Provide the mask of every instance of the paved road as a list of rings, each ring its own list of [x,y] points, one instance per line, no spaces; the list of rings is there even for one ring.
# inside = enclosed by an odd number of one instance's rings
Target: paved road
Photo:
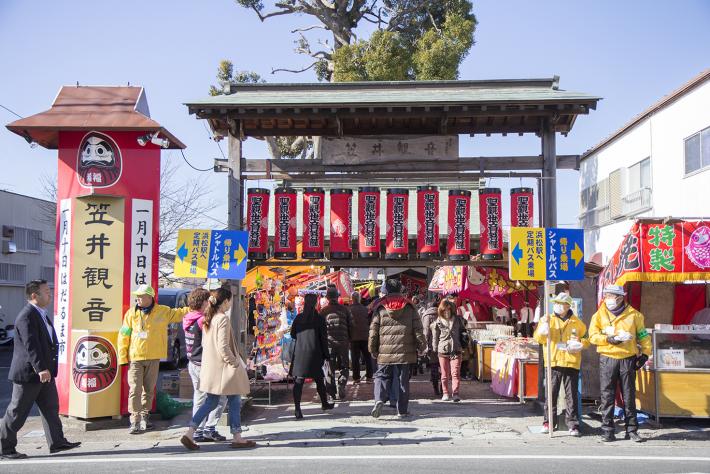
[[[128,452],[121,453],[113,451],[111,457],[89,456],[78,453],[61,457],[39,457],[17,462],[0,461],[0,469],[9,472],[169,472],[178,473],[220,471],[232,472],[279,473],[307,472],[312,473],[431,473],[484,471],[488,473],[574,472],[579,474],[606,472],[631,473],[708,472],[710,464],[710,449],[696,447],[661,449],[657,447],[571,447],[563,445],[553,448],[543,448],[517,443],[502,447],[474,443],[466,447],[438,448],[434,449],[419,445],[359,448],[347,447],[278,448],[266,447],[240,453],[226,450],[224,446],[211,446],[198,455],[174,448],[156,448],[139,454]]]
[[[605,472],[628,472],[638,474],[661,472],[710,472],[710,421],[697,420],[667,423],[661,428],[644,425],[641,432],[648,442],[639,444],[621,440],[610,445],[599,442],[599,422],[590,406],[584,418],[584,437],[576,439],[561,431],[552,439],[539,433],[541,418],[531,404],[525,405],[493,395],[487,384],[463,381],[461,404],[435,400],[425,374],[412,380],[411,420],[399,420],[388,406],[379,420],[371,418],[372,384],[350,385],[347,401],[326,413],[321,412],[313,386],[304,392],[304,420],[295,421],[289,392],[283,387],[275,389],[273,406],[253,405],[246,411],[244,421],[250,428],[246,435],[260,444],[252,451],[234,451],[225,444],[203,444],[199,453],[188,452],[178,443],[189,418],[188,410],[173,420],[156,421],[157,430],[138,436],[127,435],[127,421],[100,431],[85,432],[69,418],[64,421],[67,438],[84,442],[80,449],[59,455],[49,455],[39,418],[31,417],[21,432],[18,450],[29,455],[30,459],[16,462],[0,461],[0,472],[191,472],[215,471],[264,473],[393,473],[400,474],[484,471],[494,473],[574,472],[578,474]],[[7,403],[7,383],[0,380],[0,408]],[[5,357],[0,352],[0,367],[6,366]],[[0,368],[0,377],[6,377],[7,371]]]

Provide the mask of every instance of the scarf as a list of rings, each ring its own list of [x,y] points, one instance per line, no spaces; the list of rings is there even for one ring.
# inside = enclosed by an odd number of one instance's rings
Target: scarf
[[[155,301],[153,301],[148,307],[144,308],[137,305],[137,309],[141,311],[142,313],[146,315],[150,313],[155,305]]]

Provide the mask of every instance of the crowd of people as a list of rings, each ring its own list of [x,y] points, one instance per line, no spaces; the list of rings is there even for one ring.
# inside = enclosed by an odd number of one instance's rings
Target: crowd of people
[[[399,418],[409,417],[410,377],[424,362],[429,366],[434,393],[444,401],[460,402],[461,378],[469,343],[463,312],[470,310],[448,297],[424,303],[404,297],[400,280],[388,278],[379,296],[366,307],[355,292],[348,307],[340,303],[337,288],[329,285],[326,292],[327,304],[320,304],[318,294],[305,294],[303,311],[293,317],[284,358],[289,362],[296,419],[303,419],[301,404],[304,386],[309,378],[315,383],[323,411],[333,410],[335,400],[344,400],[351,369],[354,383],[362,383],[362,363],[365,382],[374,382],[374,404],[370,415],[378,419],[386,402],[396,410]],[[243,438],[240,414],[241,397],[249,394],[250,388],[247,366],[239,352],[230,321],[232,294],[226,287],[214,290],[196,289],[189,294],[188,307],[172,308],[156,303],[154,288],[144,284],[134,291],[135,305],[125,313],[118,337],[118,364],[128,366],[130,434],[137,435],[153,428],[149,417],[158,376],[159,361],[166,351],[167,324],[183,321],[189,361],[188,369],[194,388],[193,417],[180,441],[188,450],[198,450],[201,442],[227,440],[215,430],[224,409],[228,408],[228,423],[232,437],[229,446],[236,449],[255,448],[256,442]],[[543,433],[557,424],[557,393],[564,386],[566,424],[572,436],[580,436],[577,392],[582,350],[592,344],[599,352],[603,441],[615,441],[613,418],[617,385],[623,395],[626,439],[640,441],[635,404],[635,374],[651,354],[650,337],[645,328],[643,315],[625,301],[624,287],[610,285],[603,290],[603,301],[588,328],[572,310],[572,300],[567,290],[553,298],[553,313],[540,316],[534,335],[552,371],[551,391],[553,415],[544,410]],[[39,407],[51,453],[78,447],[63,436],[56,386],[58,339],[47,313],[52,296],[46,281],[37,280],[26,284],[27,304],[17,317],[14,350],[9,376],[13,384],[12,398],[0,425],[1,457],[16,459],[27,457],[16,451],[17,435],[35,402]]]

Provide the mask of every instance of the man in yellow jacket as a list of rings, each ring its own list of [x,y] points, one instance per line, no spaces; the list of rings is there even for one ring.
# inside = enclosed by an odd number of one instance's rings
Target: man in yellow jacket
[[[635,385],[636,371],[645,365],[652,352],[651,338],[646,330],[643,315],[624,301],[625,292],[622,286],[608,284],[603,291],[603,302],[597,312],[593,315],[590,325],[590,342],[595,345],[600,356],[600,377],[603,442],[615,441],[614,406],[617,383],[620,383],[625,407],[626,438],[639,443],[644,440],[637,434],[638,426],[635,397]]]
[[[188,307],[175,309],[155,303],[155,290],[147,285],[142,285],[131,294],[136,296],[136,305],[128,310],[124,316],[123,323],[118,336],[118,359],[119,365],[129,364],[127,377],[129,386],[128,405],[130,416],[130,434],[138,434],[153,427],[148,418],[152,403],[158,376],[160,359],[167,353],[167,326],[172,323],[180,322],[188,311]]]
[[[557,412],[557,401],[561,385],[564,385],[566,406],[565,415],[566,424],[570,434],[575,437],[581,436],[579,428],[578,383],[582,356],[580,351],[589,346],[586,325],[571,311],[572,299],[567,293],[560,293],[550,301],[554,304],[552,315],[542,317],[534,334],[534,339],[543,346],[543,352],[546,366],[549,362],[547,358],[547,346],[549,336],[552,361],[550,365],[552,374],[551,386],[546,395],[552,397],[553,414],[552,419],[552,426],[556,426]],[[550,426],[549,422],[548,405],[547,399],[544,408],[543,433],[549,433]]]

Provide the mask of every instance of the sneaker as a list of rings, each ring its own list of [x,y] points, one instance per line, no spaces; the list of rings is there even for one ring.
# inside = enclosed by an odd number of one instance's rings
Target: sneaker
[[[549,423],[543,423],[541,431],[542,434],[549,434]]]
[[[221,442],[226,441],[226,437],[225,437],[220,434],[215,430],[208,430],[203,433],[203,436],[205,440],[205,441],[212,442]]]
[[[625,440],[630,440],[637,443],[643,442],[646,440],[640,436],[637,432],[627,432],[625,436]]]
[[[575,437],[581,437],[581,435],[580,431],[576,428],[573,428],[569,430],[569,432],[570,436]]]
[[[201,432],[200,434],[195,433],[193,436],[193,440],[195,443],[199,443],[206,442],[208,441]]]
[[[411,413],[407,412],[408,413],[398,413],[398,417],[401,419],[407,419],[411,417]]]
[[[601,441],[604,442],[612,442],[616,441],[616,438],[614,433],[612,432],[608,432],[610,433],[604,433],[601,438]]]
[[[140,430],[142,431],[146,431],[151,430],[155,427],[154,426],[150,421],[143,419],[140,423]]]
[[[460,398],[458,394],[454,394],[453,397],[453,402],[460,402],[461,399]]]
[[[140,423],[136,422],[137,423],[133,423],[130,425],[129,434],[133,435],[138,434],[140,434],[142,432]]]
[[[451,399],[449,395],[445,393],[445,395],[444,393],[441,399],[441,401],[450,401]]]
[[[371,412],[371,416],[374,418],[379,418],[384,404],[382,401],[377,401],[374,406]]]
[[[322,403],[322,411],[331,410],[335,407],[335,404],[333,403]]]

